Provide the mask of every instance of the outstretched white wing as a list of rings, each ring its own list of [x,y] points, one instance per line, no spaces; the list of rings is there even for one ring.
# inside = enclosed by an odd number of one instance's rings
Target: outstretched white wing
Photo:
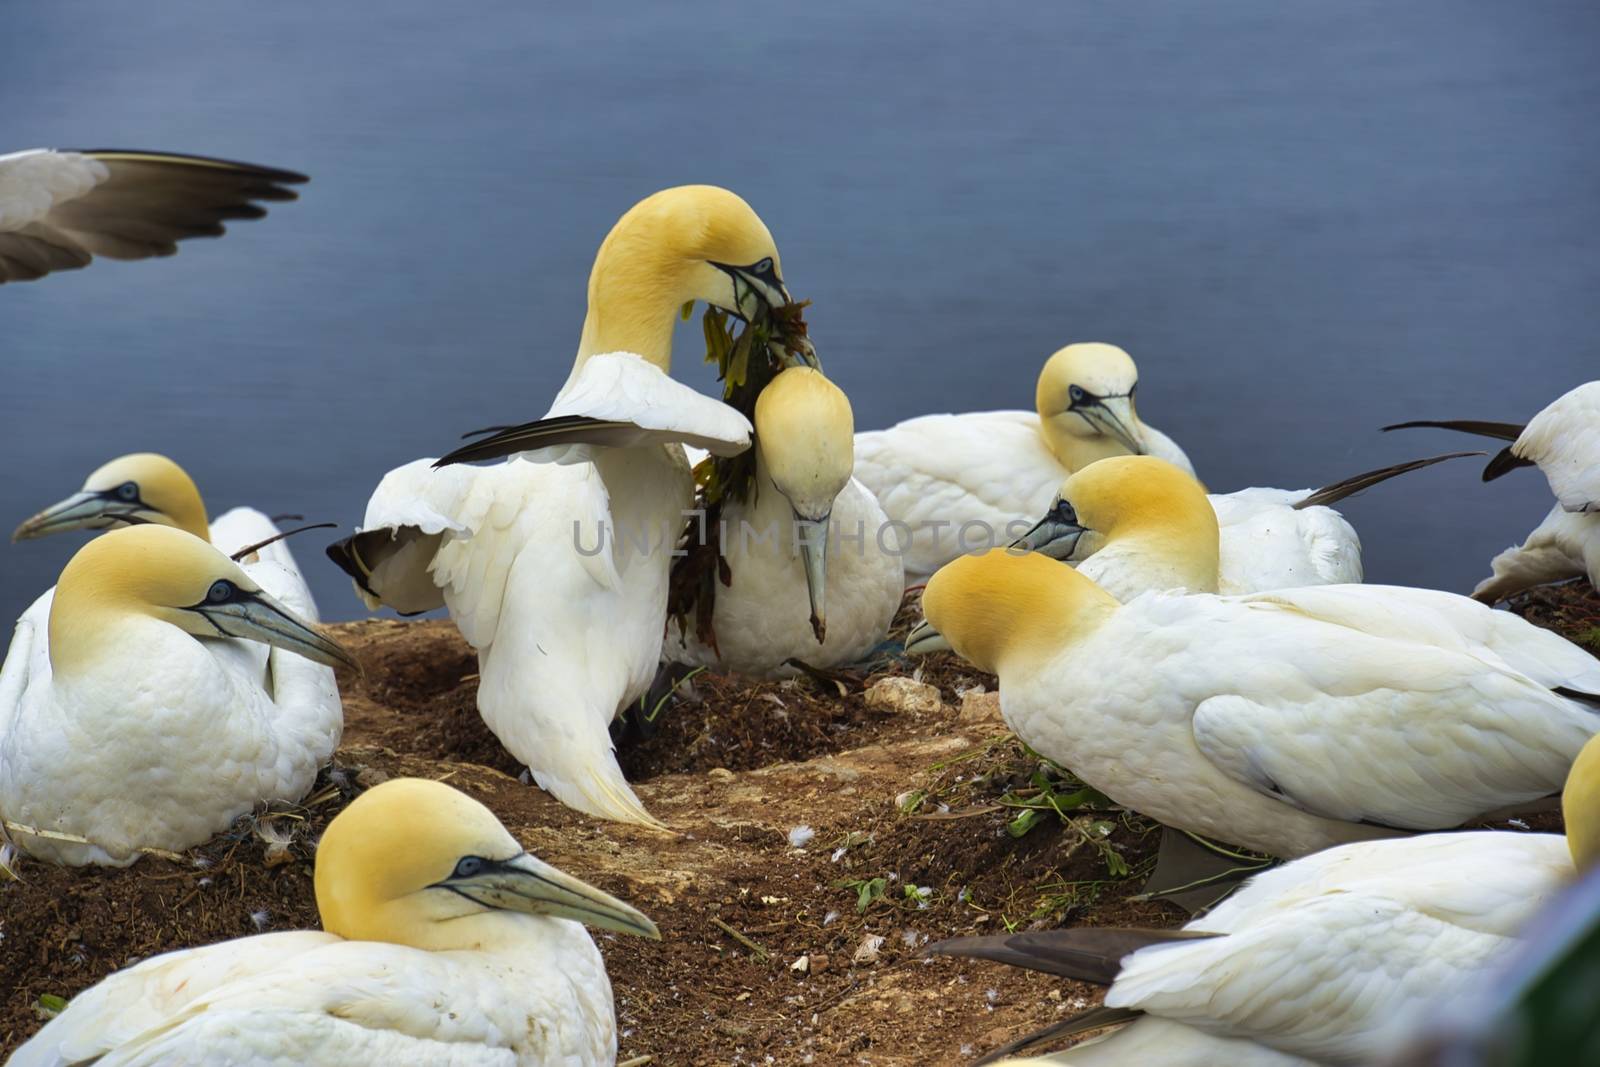
[[[306,181],[304,175],[245,163],[165,153],[108,150],[72,151],[37,149],[0,156],[0,282],[36,279],[54,271],[82,268],[98,255],[116,259],[137,259],[174,254],[178,240],[224,234],[224,221],[261,218],[266,212],[257,201],[283,201],[297,198],[288,186]]]

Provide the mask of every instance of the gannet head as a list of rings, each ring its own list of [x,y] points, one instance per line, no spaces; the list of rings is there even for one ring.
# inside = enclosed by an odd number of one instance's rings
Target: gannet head
[[[1073,558],[1085,534],[1094,534],[1097,548],[1136,543],[1164,564],[1165,578],[1193,591],[1216,591],[1219,562],[1219,533],[1216,513],[1199,482],[1176,466],[1151,456],[1119,456],[1093,462],[1067,478],[1050,509],[1037,524],[1013,544],[1014,548],[1036,551],[1061,561]]]
[[[1600,864],[1600,734],[1585,744],[1569,771],[1562,798],[1562,809],[1568,843],[1576,870],[1584,872]]]
[[[1042,662],[1072,641],[1092,633],[1119,605],[1115,599],[1072,568],[1038,554],[998,548],[979,554],[961,556],[941,568],[928,582],[921,600],[926,619],[907,639],[907,652],[941,635],[954,651],[980,669],[1000,675],[1010,663]]]
[[[50,655],[56,673],[65,673],[117,643],[116,616],[143,615],[168,623],[198,637],[235,637],[263,642],[331,666],[357,666],[348,652],[289,611],[259,587],[239,565],[205,541],[172,527],[150,524],[114,530],[84,545],[67,564],[58,581],[49,617]]]
[[[12,535],[15,542],[73,529],[105,529],[126,524],[155,523],[176,527],[203,539],[209,538],[209,528],[201,496],[189,475],[173,460],[155,453],[134,453],[112,460],[91,473],[77,493],[41,511],[21,524]]]
[[[1136,412],[1137,368],[1129,355],[1117,346],[1101,343],[1076,343],[1054,352],[1041,371],[1036,385],[1036,405],[1041,422],[1065,434],[1080,438],[1105,437],[1113,440],[1129,453],[1142,454],[1145,450],[1144,431]]]
[[[825,635],[826,558],[833,501],[849,482],[853,469],[853,414],[846,394],[814,368],[798,366],[783,370],[759,393],[754,414],[758,461],[777,490],[789,502],[795,518],[795,533],[806,575],[813,631],[820,643]]]
[[[695,185],[670,188],[643,199],[620,218],[602,243],[591,272],[588,291],[589,309],[579,356],[611,351],[630,351],[656,361],[669,356],[672,324],[680,306],[702,300],[748,320],[763,308],[789,304],[777,247],[764,222],[741,197],[716,186]]]
[[[493,938],[494,930],[468,920],[476,916],[512,913],[552,916],[655,939],[660,936],[655,923],[633,907],[532,857],[487,807],[450,786],[431,780],[400,778],[379,784],[357,798],[329,824],[318,845],[314,876],[315,894],[324,929],[347,939],[390,942],[430,950],[474,948]]]

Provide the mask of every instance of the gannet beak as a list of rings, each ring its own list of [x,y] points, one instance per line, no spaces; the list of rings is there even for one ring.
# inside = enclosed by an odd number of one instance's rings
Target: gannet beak
[[[742,266],[710,261],[710,265],[729,275],[733,285],[734,307],[724,309],[749,321],[763,307],[768,308],[784,306],[793,302],[790,293],[776,272],[776,267],[771,258],[764,258],[756,263]]]
[[[1066,500],[1058,499],[1044,517],[1009,547],[1015,550],[1038,552],[1058,560],[1067,560],[1071,559],[1086,528],[1079,524],[1075,511]]]
[[[186,609],[199,615],[221,636],[260,641],[332,667],[345,666],[360,671],[360,665],[344,648],[296,616],[264,592],[235,589],[230,598],[222,601],[207,600]]]
[[[905,652],[910,655],[924,655],[939,651],[953,651],[952,647],[944,637],[924,619],[909,632],[905,644]]]
[[[436,885],[460,894],[487,908],[566,918],[586,925],[659,940],[661,935],[653,921],[632,906],[561,871],[526,852],[509,860],[501,861],[479,859],[472,863],[470,873],[456,873]]]
[[[830,514],[813,521],[796,513],[795,517],[798,545],[804,568],[811,612],[810,621],[813,632],[819,644],[824,641],[826,628],[825,603],[826,581],[826,559],[829,536]]]
[[[135,495],[131,500],[119,496],[116,489],[104,492],[82,491],[43,510],[18,525],[11,538],[14,542],[41,537],[49,534],[76,529],[106,529],[119,524],[152,520],[157,514]]]
[[[1139,423],[1131,395],[1107,395],[1098,398],[1091,404],[1084,405],[1075,409],[1079,413],[1102,433],[1115,439],[1134,455],[1145,455],[1146,445],[1138,431]]]

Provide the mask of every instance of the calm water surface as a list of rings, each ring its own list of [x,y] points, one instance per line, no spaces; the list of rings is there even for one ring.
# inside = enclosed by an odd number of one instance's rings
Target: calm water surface
[[[779,239],[791,289],[816,301],[810,317],[828,372],[850,392],[861,429],[932,411],[1030,406],[1039,362],[1069,340],[1115,340],[1141,363],[1140,413],[1181,441],[1211,487],[1319,485],[1364,468],[1459,444],[1447,435],[1379,436],[1378,425],[1418,415],[1520,419],[1600,368],[1599,8],[1549,2],[972,4],[617,3],[588,7],[511,1],[382,3],[58,0],[8,5],[0,54],[3,145],[129,146],[205,152],[305,170],[315,178],[300,202],[161,263],[113,264],[0,290],[0,437],[7,449],[0,517],[8,525],[75,490],[88,470],[122,451],[163,450],[190,468],[214,512],[239,503],[353,524],[385,469],[447,448],[463,429],[538,416],[567,373],[582,319],[585,275],[597,243],[622,209],[659,187],[696,180],[727,184],[753,202]],[[1461,464],[1373,491],[1345,508],[1364,534],[1369,579],[1465,589],[1548,509],[1548,489],[1533,471],[1485,487]],[[0,550],[0,613],[10,619],[55,578],[81,534]],[[327,616],[354,617],[362,609],[315,543],[297,549]],[[677,377],[713,390],[693,324],[681,334]]]

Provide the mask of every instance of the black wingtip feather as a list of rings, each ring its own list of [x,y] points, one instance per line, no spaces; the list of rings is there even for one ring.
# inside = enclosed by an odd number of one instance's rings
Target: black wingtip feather
[[[1030,931],[1012,934],[948,939],[927,947],[925,954],[984,959],[1108,986],[1120,974],[1122,960],[1128,955],[1147,946],[1175,941],[1205,939],[1219,935],[1180,929],[1156,929],[1104,927],[1063,930]]]
[[[304,184],[310,182],[310,176],[294,171],[247,162],[194,154],[134,149],[96,148],[92,149],[61,149],[61,151],[71,152],[105,160],[125,159],[130,161],[169,162],[176,165],[195,164],[227,170],[242,176],[246,175],[279,184]]]
[[[1482,481],[1487,482],[1494,480],[1511,471],[1522,467],[1533,466],[1534,462],[1516,455],[1512,451],[1512,447],[1508,446],[1496,454],[1486,466],[1482,474]]]
[[[1366,489],[1403,474],[1453,459],[1487,455],[1481,451],[1459,451],[1409,461],[1362,473],[1321,488],[1294,504],[1294,509],[1303,509],[1314,506],[1323,506],[1338,502]]]
[[[1385,426],[1380,429],[1384,432],[1410,428],[1437,428],[1514,441],[1524,429],[1524,425],[1482,420],[1414,420]]]

